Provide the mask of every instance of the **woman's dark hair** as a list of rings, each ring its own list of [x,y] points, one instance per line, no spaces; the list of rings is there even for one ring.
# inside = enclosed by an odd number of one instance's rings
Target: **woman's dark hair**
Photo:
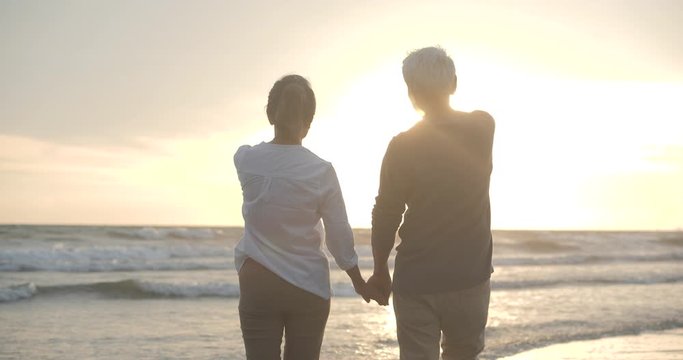
[[[287,75],[275,82],[269,93],[266,111],[270,124],[281,126],[286,126],[296,120],[301,119],[306,126],[310,126],[315,113],[316,105],[315,95],[308,81],[300,75]]]

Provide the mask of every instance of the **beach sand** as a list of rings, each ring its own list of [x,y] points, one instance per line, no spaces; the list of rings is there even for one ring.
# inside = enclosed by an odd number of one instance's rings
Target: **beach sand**
[[[618,360],[664,360],[683,359],[683,328],[659,332],[645,333],[639,335],[612,337],[593,340],[579,341],[553,345],[520,353],[510,357],[503,358],[502,360],[529,360],[544,359],[567,360],[601,359]]]

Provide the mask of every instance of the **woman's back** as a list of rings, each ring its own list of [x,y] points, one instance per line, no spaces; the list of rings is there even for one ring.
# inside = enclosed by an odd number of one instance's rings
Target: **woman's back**
[[[348,223],[335,172],[331,164],[321,159],[301,145],[285,145],[262,143],[255,146],[242,146],[235,155],[235,162],[243,193],[243,216],[245,220],[245,235],[236,248],[236,265],[240,267],[246,257],[252,258],[287,281],[324,298],[329,298],[329,266],[327,258],[322,250],[323,230],[320,222],[321,218],[325,221],[328,248],[343,269],[356,262],[351,231]]]
[[[367,302],[372,294],[361,275],[341,191],[334,168],[301,145],[303,139],[307,134],[315,113],[315,96],[307,80],[298,75],[287,75],[276,82],[269,93],[266,111],[270,123],[275,128],[273,141],[253,146],[244,145],[237,150],[234,159],[243,194],[244,235],[235,248],[235,265],[239,273],[240,291],[239,312],[247,359],[280,359],[282,335],[285,336],[284,359],[318,359],[326,322],[329,314],[331,292],[328,260],[322,248],[323,239],[338,266],[347,272],[356,290]]]

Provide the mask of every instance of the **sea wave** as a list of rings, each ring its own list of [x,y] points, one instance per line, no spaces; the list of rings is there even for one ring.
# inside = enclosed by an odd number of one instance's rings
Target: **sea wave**
[[[172,227],[167,228],[161,227],[124,228],[118,228],[115,227],[107,229],[106,234],[114,238],[142,240],[179,239],[186,240],[198,240],[217,239],[223,237],[223,230],[211,228],[194,228]]]
[[[492,290],[513,290],[538,288],[565,287],[569,286],[574,287],[597,286],[622,285],[651,285],[658,284],[683,283],[683,275],[664,275],[660,276],[655,276],[648,278],[600,277],[577,279],[559,279],[512,281],[492,281]]]
[[[232,282],[170,282],[133,279],[74,284],[46,285],[36,285],[32,283],[27,283],[8,286],[0,289],[0,303],[12,302],[30,299],[37,296],[51,296],[73,294],[96,294],[105,298],[128,299],[180,298],[216,297],[227,298],[239,298],[239,284]],[[618,285],[650,285],[668,283],[683,283],[683,276],[664,276],[648,279],[620,279],[598,278],[578,280],[565,280],[507,281],[492,280],[492,287],[494,291],[568,286],[572,287]],[[358,296],[350,282],[334,282],[332,286],[332,291],[335,297],[349,298]]]
[[[206,241],[226,241],[233,243],[243,235],[243,229],[239,227],[181,227],[159,226],[146,226],[142,227],[132,226],[47,226],[38,225],[34,226],[22,225],[16,226],[0,225],[0,242],[10,240],[19,240],[37,243],[65,242],[69,243],[80,242],[123,241],[127,242],[134,241],[165,241],[170,240],[199,242]]]
[[[0,302],[11,302],[28,299],[38,296],[49,296],[84,293],[95,294],[106,298],[133,299],[168,298],[187,298],[210,297],[239,298],[239,284],[228,282],[205,282],[180,283],[132,279],[125,280],[75,284],[49,285],[44,286],[29,283],[14,285],[0,289]],[[337,283],[332,286],[334,295],[340,297],[351,297],[358,296],[350,283]]]
[[[211,263],[201,262],[183,262],[185,263],[173,262],[137,263],[114,263],[84,264],[0,264],[0,272],[30,272],[51,271],[71,273],[121,272],[161,271],[190,271],[213,270],[225,270],[234,269],[232,262],[215,262]]]
[[[172,246],[144,246],[64,247],[17,249],[11,249],[0,251],[0,271],[22,272],[27,271],[93,272],[122,271],[140,271],[191,270],[227,269],[232,267],[232,250],[228,247],[204,245],[199,247],[186,244]]]
[[[547,266],[560,265],[583,265],[613,263],[630,263],[653,262],[666,262],[679,261],[683,260],[683,252],[672,252],[668,253],[642,254],[626,254],[614,255],[610,254],[604,255],[583,255],[579,254],[575,255],[547,256],[493,256],[493,264],[497,266],[523,266],[530,265],[534,266],[539,265]]]
[[[19,248],[0,250],[0,272],[27,272],[44,271],[67,272],[109,272],[132,271],[181,271],[234,269],[234,255],[232,247],[227,245],[182,243],[178,244],[163,244],[155,243],[149,244],[94,246],[64,246],[60,244],[50,247]],[[359,257],[359,266],[363,268],[373,268],[373,263],[370,246],[358,246],[357,250]],[[392,258],[389,264],[393,264]]]
[[[35,284],[31,283],[22,284],[14,285],[7,287],[0,287],[0,303],[7,302],[12,302],[20,300],[28,299],[34,296],[36,292],[36,288]]]
[[[45,271],[68,272],[109,272],[132,271],[182,271],[234,269],[232,249],[225,247],[195,247],[189,246],[167,247],[132,247],[105,247],[16,249],[0,251],[0,272],[26,272]],[[607,255],[530,256],[494,256],[493,261],[494,267],[507,266],[534,266],[599,265],[603,264],[675,262],[683,261],[683,253],[672,252],[664,254],[611,256]],[[364,269],[373,269],[373,260],[371,256],[359,250],[359,268]],[[393,267],[393,256],[388,263]]]
[[[93,283],[38,286],[32,283],[15,285],[0,289],[0,302],[10,302],[27,299],[38,296],[48,296],[83,293],[96,294],[108,298],[140,299],[151,298],[185,298],[208,297],[218,297],[235,298],[239,297],[239,288],[238,284],[216,282],[206,283],[172,283],[127,279],[113,282],[99,282]]]

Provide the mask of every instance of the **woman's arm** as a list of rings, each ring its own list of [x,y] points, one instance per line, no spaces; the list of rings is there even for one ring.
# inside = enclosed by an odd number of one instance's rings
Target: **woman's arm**
[[[355,290],[357,294],[361,295],[366,302],[366,303],[370,303],[370,299],[367,294],[367,286],[366,282],[363,278],[357,265],[350,269],[346,270],[346,272],[351,280]]]
[[[320,212],[324,225],[326,234],[325,238],[326,246],[334,258],[338,266],[345,271],[350,278],[356,292],[363,297],[366,302],[370,302],[370,299],[379,299],[379,293],[367,285],[360,272],[358,265],[358,258],[354,246],[353,233],[349,224],[342,194],[334,168],[331,165],[326,175],[323,187],[323,200],[320,206]]]

